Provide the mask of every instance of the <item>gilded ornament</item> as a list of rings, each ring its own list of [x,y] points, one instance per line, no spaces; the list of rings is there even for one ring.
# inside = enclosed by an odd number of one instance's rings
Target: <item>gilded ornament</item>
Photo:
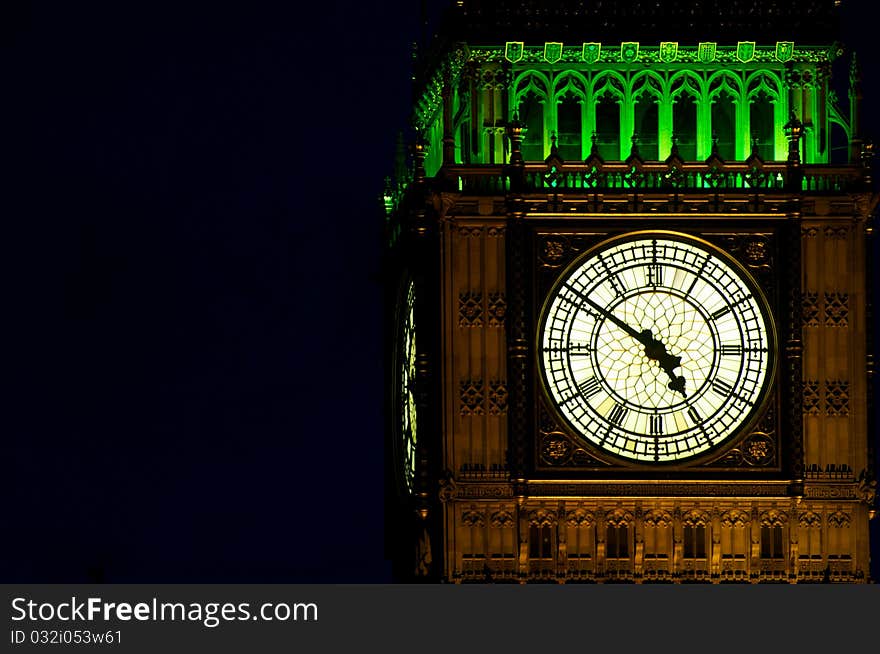
[[[516,521],[512,514],[506,510],[499,510],[490,516],[490,525],[495,528],[510,529],[515,527]]]
[[[488,325],[491,327],[503,327],[505,323],[505,319],[507,306],[506,300],[504,294],[497,292],[489,294],[487,310],[488,316]]]
[[[747,261],[752,265],[762,264],[766,262],[768,258],[768,252],[766,242],[759,240],[752,240],[747,244],[745,253]]]
[[[490,381],[488,392],[488,409],[490,415],[500,415],[506,413],[507,409],[508,395],[506,384],[502,381]]]
[[[482,295],[478,292],[462,292],[459,296],[459,327],[481,327],[483,323],[482,314]]]
[[[572,449],[570,441],[561,434],[556,433],[552,433],[545,436],[542,442],[541,452],[545,460],[552,465],[557,465],[563,462],[570,456]]]
[[[564,241],[553,239],[548,239],[544,241],[543,248],[543,258],[550,263],[555,264],[559,262],[564,257],[566,249],[566,245]]]
[[[461,415],[481,415],[484,413],[483,404],[484,399],[483,392],[483,384],[482,380],[462,380],[460,384]]]
[[[835,381],[825,381],[825,403],[827,415],[837,417],[849,416],[849,382],[837,380]]]

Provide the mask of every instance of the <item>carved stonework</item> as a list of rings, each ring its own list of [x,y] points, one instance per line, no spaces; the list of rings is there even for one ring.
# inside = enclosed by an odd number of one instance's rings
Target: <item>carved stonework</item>
[[[485,518],[485,513],[474,509],[463,512],[461,519],[461,525],[468,527],[484,527],[486,523]]]
[[[819,318],[819,293],[808,291],[803,293],[802,298],[802,318],[804,327],[818,327],[820,323]]]
[[[470,292],[466,291],[459,294],[459,327],[481,327],[483,323],[482,296],[480,292]]]
[[[778,464],[778,434],[776,422],[776,400],[772,399],[768,404],[765,414],[753,430],[740,444],[726,452],[717,459],[707,465],[713,467],[738,468],[765,468]]]
[[[873,509],[876,498],[877,485],[877,481],[870,476],[866,469],[863,469],[856,479],[858,486],[858,495],[861,501]]]
[[[833,327],[846,327],[848,324],[848,306],[849,296],[845,293],[831,293],[827,292],[824,294],[825,312],[825,325]]]
[[[487,307],[488,323],[489,327],[503,327],[505,323],[505,319],[507,306],[505,296],[499,292],[489,294]]]
[[[833,226],[829,225],[824,228],[824,233],[826,237],[835,240],[842,240],[846,238],[848,233],[848,226]]]
[[[746,244],[745,249],[745,257],[747,264],[751,267],[762,267],[768,265],[770,258],[767,243],[764,239],[753,239]]]
[[[545,509],[533,510],[529,515],[529,522],[530,526],[541,527],[552,527],[556,525],[557,521],[556,512]]]
[[[557,432],[552,432],[542,437],[541,448],[541,456],[543,461],[549,465],[561,465],[567,462],[571,456],[574,448],[569,440],[564,434]]]
[[[819,233],[818,227],[812,226],[806,226],[801,228],[801,233],[803,238],[812,238],[816,237]]]
[[[819,415],[821,411],[820,404],[819,382],[815,380],[806,380],[803,384],[803,407],[805,415]]]
[[[511,529],[515,527],[516,522],[514,517],[509,511],[502,509],[490,515],[490,523],[492,527],[506,529]]]
[[[673,525],[673,517],[668,511],[660,510],[648,510],[643,517],[643,522],[645,526],[654,527],[668,527]]]
[[[446,470],[439,482],[439,487],[438,496],[440,500],[444,504],[454,499],[458,493],[458,487],[451,471]]]
[[[565,256],[567,248],[565,241],[558,238],[546,238],[541,247],[541,256],[546,263],[552,266],[558,265]]]
[[[475,227],[463,226],[459,227],[458,231],[461,236],[467,238],[478,238],[482,236],[483,232],[483,227]]]
[[[592,527],[595,523],[595,517],[592,512],[581,509],[576,509],[566,514],[566,525],[577,528],[587,528]]]
[[[784,526],[788,521],[787,513],[774,509],[760,513],[760,524],[764,527],[777,527]]]
[[[744,459],[749,465],[756,466],[764,466],[772,462],[775,453],[774,442],[769,434],[761,432],[753,432],[743,443],[741,450]]]
[[[488,228],[487,232],[487,236],[491,238],[498,238],[503,237],[506,229],[502,226],[493,226]]]
[[[764,482],[755,484],[724,482],[710,482],[698,484],[654,481],[650,482],[627,481],[611,482],[570,482],[562,483],[533,481],[526,484],[526,494],[534,498],[585,497],[654,497],[659,496],[700,498],[701,497],[762,497],[771,498],[785,496],[790,484],[784,481],[770,483]]]
[[[508,394],[506,384],[502,381],[490,381],[488,389],[488,411],[490,415],[500,415],[506,413],[508,404]]]
[[[849,416],[849,382],[845,381],[825,381],[825,405],[827,415],[835,417]]]
[[[460,395],[461,405],[460,412],[462,416],[475,415],[483,415],[485,411],[483,406],[484,402],[483,384],[482,380],[464,380],[460,382]]]
[[[704,237],[715,243],[730,254],[749,270],[772,302],[775,293],[776,281],[775,273],[777,268],[774,258],[774,234],[715,234],[705,233]]]
[[[841,510],[838,510],[828,516],[828,526],[835,528],[844,528],[850,526],[851,516],[847,513]]]
[[[820,515],[813,511],[808,511],[799,515],[799,519],[798,517],[799,526],[811,528],[821,527],[822,523],[822,519]]]
[[[549,271],[549,279],[555,279],[559,268],[567,264],[573,259],[600,240],[606,238],[608,234],[600,233],[590,235],[584,234],[561,234],[553,233],[541,235],[537,243],[537,256],[542,267]]]
[[[682,516],[682,525],[688,527],[708,526],[710,523],[710,516],[707,511],[693,510],[686,513]]]
[[[626,527],[633,523],[633,515],[631,512],[621,509],[616,509],[605,514],[606,524],[611,527]]]
[[[722,526],[729,527],[744,527],[749,525],[751,521],[750,515],[745,511],[738,509],[732,509],[721,514],[720,519]]]

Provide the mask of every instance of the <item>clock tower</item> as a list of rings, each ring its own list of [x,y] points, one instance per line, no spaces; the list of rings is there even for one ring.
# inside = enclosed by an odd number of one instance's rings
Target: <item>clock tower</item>
[[[876,511],[870,273],[876,197],[871,176],[872,145],[861,137],[859,63],[834,34],[841,2],[795,0],[608,3],[465,0],[453,3],[430,47],[417,59],[412,148],[385,190],[388,341],[387,543],[398,579],[461,583],[868,583],[870,579],[869,523]]]

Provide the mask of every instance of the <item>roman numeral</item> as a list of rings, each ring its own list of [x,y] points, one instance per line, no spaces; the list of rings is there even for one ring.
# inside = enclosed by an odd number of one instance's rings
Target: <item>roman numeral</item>
[[[616,296],[619,297],[623,296],[626,289],[620,282],[618,278],[614,276],[609,276],[608,280]]]
[[[574,344],[574,343],[567,347],[563,346],[558,346],[542,347],[541,351],[545,353],[563,353],[573,357],[576,356],[587,356],[592,353],[592,349],[590,345],[580,344]]]
[[[612,424],[620,425],[627,415],[629,410],[619,404],[616,403],[608,417],[608,419]]]
[[[647,279],[649,284],[653,286],[663,285],[663,272],[664,268],[661,264],[653,263],[647,266]]]
[[[711,317],[716,320],[730,311],[731,311],[731,307],[727,304],[726,306],[718,310],[711,314]]]
[[[703,276],[704,271],[705,271],[710,260],[710,256],[707,255],[704,259],[700,268],[688,289],[685,294],[689,296],[692,292],[696,285],[696,284]]]
[[[605,260],[601,255],[597,255],[598,260],[606,272],[608,281],[612,288],[616,296],[620,297],[625,293],[626,289],[615,275]]]
[[[752,295],[746,295],[734,301],[732,305],[727,305],[724,307],[711,314],[711,317],[716,320],[730,311],[731,311],[734,306],[737,306],[751,299]]]
[[[578,390],[580,391],[581,395],[587,398],[591,397],[601,390],[600,381],[595,377],[591,377],[578,385]]]
[[[712,383],[712,388],[715,392],[723,397],[726,397],[732,394],[733,390],[732,386],[723,380],[719,379],[715,379]]]
[[[656,436],[660,436],[664,434],[664,419],[662,415],[650,415],[649,418],[649,431],[650,435]]]
[[[735,345],[729,344],[722,344],[720,347],[720,356],[741,356],[743,353],[743,346],[740,344]]]
[[[702,423],[702,419],[695,407],[689,407],[687,413],[692,422],[696,425],[700,425]]]

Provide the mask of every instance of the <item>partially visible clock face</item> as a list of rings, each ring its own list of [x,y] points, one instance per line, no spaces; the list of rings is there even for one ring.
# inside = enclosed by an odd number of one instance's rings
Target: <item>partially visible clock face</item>
[[[417,434],[416,405],[414,391],[416,353],[416,338],[414,308],[414,286],[411,281],[407,287],[401,314],[402,319],[400,347],[398,362],[398,384],[397,395],[399,403],[398,409],[400,422],[399,427],[400,431],[403,473],[408,490],[412,490],[415,470]]]
[[[540,319],[539,362],[544,386],[559,415],[580,435],[595,446],[621,459],[642,463],[683,462],[706,453],[736,436],[756,415],[768,393],[773,376],[775,333],[767,301],[747,272],[726,254],[702,240],[670,232],[643,232],[610,239],[574,263],[554,286]]]

